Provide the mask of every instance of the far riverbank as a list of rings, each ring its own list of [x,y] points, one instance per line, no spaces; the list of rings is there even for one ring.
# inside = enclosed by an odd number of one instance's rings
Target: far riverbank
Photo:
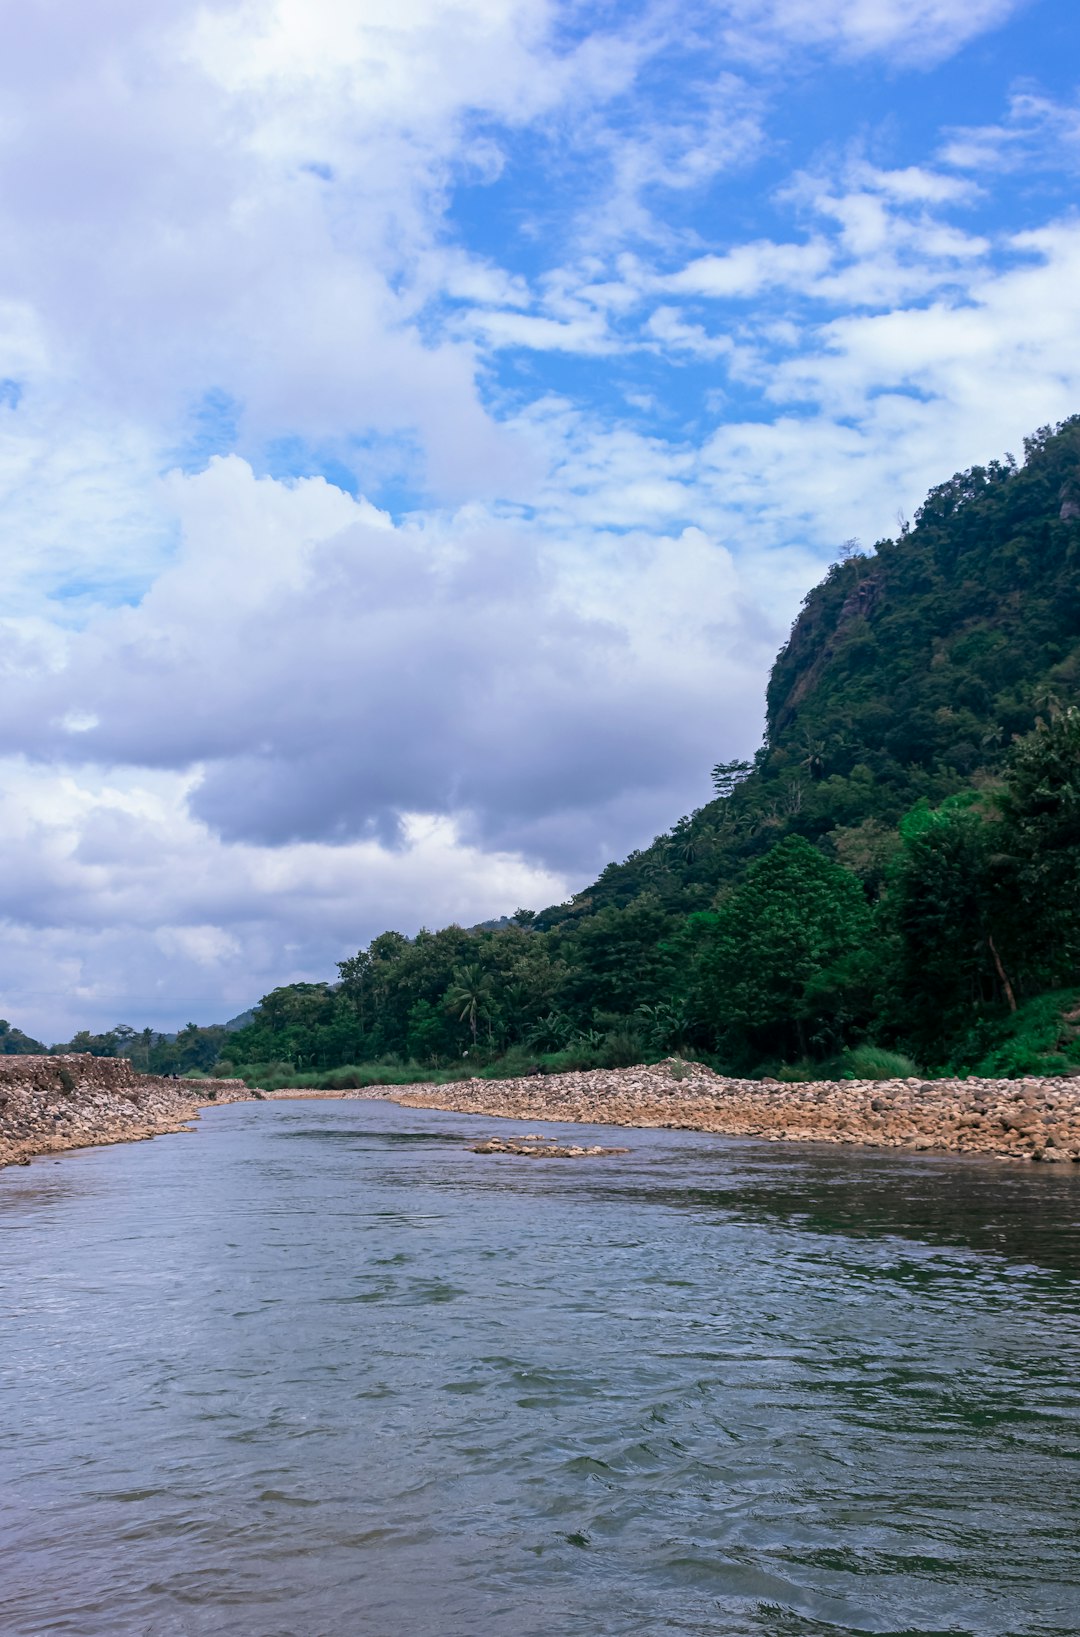
[[[719,1076],[703,1065],[672,1059],[656,1065],[499,1080],[474,1079],[439,1085],[423,1084],[333,1092],[284,1089],[264,1095],[275,1100],[330,1097],[389,1100],[405,1106],[529,1121],[546,1120],[631,1127],[683,1129],[776,1140],[809,1141],[980,1155],[1005,1159],[1059,1163],[1080,1162],[1080,1083],[1075,1079],[915,1079],[790,1083],[738,1080]]]

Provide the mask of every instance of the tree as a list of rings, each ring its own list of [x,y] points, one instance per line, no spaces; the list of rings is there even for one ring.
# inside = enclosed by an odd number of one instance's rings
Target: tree
[[[15,1055],[44,1054],[46,1049],[44,1045],[28,1036],[18,1029],[13,1027],[7,1020],[0,1019],[0,1055]]]
[[[1074,706],[1060,711],[1016,744],[1009,758],[1001,806],[1003,817],[1003,849],[1009,856],[1015,872],[1026,961],[1035,980],[1044,983],[1073,979],[1080,959],[1080,710]]]
[[[883,916],[898,938],[896,968],[889,976],[883,1010],[903,1036],[927,1055],[940,1057],[944,1041],[964,1031],[981,1011],[1017,1006],[1016,873],[1002,849],[1002,829],[996,804],[972,791],[951,798],[936,809],[920,802],[900,823],[901,850],[886,891]]]
[[[753,770],[753,763],[742,760],[734,760],[718,764],[712,768],[712,779],[717,796],[724,799],[729,798],[739,784],[749,776]]]
[[[740,885],[725,898],[714,912],[693,917],[699,939],[697,1007],[719,1036],[741,1033],[751,1050],[786,1054],[794,1044],[802,1054],[817,1043],[830,1019],[853,1017],[859,1011],[862,976],[858,966],[867,946],[872,918],[859,882],[802,838],[789,836],[748,868]]]
[[[426,999],[418,999],[410,1009],[406,1045],[410,1059],[436,1064],[448,1048],[447,1035],[450,1027],[444,1012],[440,1012]]]
[[[445,1006],[457,1013],[459,1021],[468,1021],[474,1049],[477,1043],[477,1028],[478,1016],[488,1003],[492,987],[491,976],[477,963],[470,963],[457,968],[445,996]]]
[[[566,973],[558,992],[559,1009],[569,1014],[580,1029],[598,1022],[610,1027],[616,1018],[628,1021],[639,1005],[668,1001],[676,986],[675,964],[667,942],[679,924],[655,894],[643,894],[624,909],[608,907],[585,919],[573,932],[564,936],[560,946],[566,960]]]
[[[341,993],[353,1010],[362,1034],[365,1029],[373,975],[373,961],[369,951],[361,950],[337,964]]]

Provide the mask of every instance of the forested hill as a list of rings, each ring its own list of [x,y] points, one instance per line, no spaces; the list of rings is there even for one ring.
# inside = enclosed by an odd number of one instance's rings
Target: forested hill
[[[477,927],[383,933],[339,962],[337,979],[276,988],[234,1032],[188,1028],[172,1042],[138,1036],[147,1063],[166,1049],[181,1067],[220,1055],[218,1072],[242,1071],[254,1082],[359,1085],[426,1074],[509,1073],[639,1061],[671,1052],[697,1055],[722,1070],[792,1077],[969,1069],[995,1074],[1080,1070],[1080,415],[1026,440],[1023,466],[1007,457],[941,484],[898,538],[843,557],[808,596],[768,683],[767,737],[753,764],[722,762],[714,769],[717,798],[564,904]],[[132,1030],[78,1039],[81,1050],[131,1050]]]
[[[957,475],[936,488],[897,539],[879,541],[871,554],[848,553],[809,594],[767,685],[767,739],[754,764],[722,763],[714,773],[722,795],[625,862],[609,866],[592,887],[538,917],[546,927],[651,893],[675,910],[699,907],[781,836],[795,833],[859,860],[920,797],[936,802],[1003,765],[1010,743],[1050,712],[1076,700],[1080,673],[1080,415],[1025,439],[1023,466],[1008,457]]]

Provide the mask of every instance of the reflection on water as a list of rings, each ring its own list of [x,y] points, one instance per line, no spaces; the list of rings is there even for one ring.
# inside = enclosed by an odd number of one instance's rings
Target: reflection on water
[[[780,1637],[859,1633],[1077,1636],[1077,1457],[1080,1452],[1080,1177],[1065,1171],[650,1132],[626,1133],[626,1157],[568,1162],[475,1156],[467,1144],[499,1123],[359,1102],[235,1105],[206,1113],[199,1134],[51,1159],[0,1177],[0,1632],[88,1637],[339,1637],[551,1637],[662,1632]]]

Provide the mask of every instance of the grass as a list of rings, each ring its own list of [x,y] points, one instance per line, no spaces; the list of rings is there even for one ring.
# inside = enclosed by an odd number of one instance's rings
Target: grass
[[[435,1084],[451,1083],[476,1076],[485,1079],[515,1078],[539,1070],[548,1075],[590,1068],[612,1066],[604,1049],[570,1049],[559,1052],[539,1053],[523,1048],[513,1048],[491,1063],[462,1060],[449,1067],[434,1067],[413,1061],[395,1060],[342,1065],[331,1069],[302,1071],[286,1063],[218,1064],[218,1073],[242,1078],[247,1085],[269,1091],[293,1088],[334,1091],[397,1086],[416,1083]]]
[[[1022,1004],[1015,1013],[985,1021],[971,1033],[954,1060],[954,1067],[986,1078],[1012,1078],[1027,1075],[1053,1076],[1080,1067],[1080,988],[1046,992]]]
[[[913,1078],[920,1075],[919,1066],[909,1056],[870,1044],[863,1044],[848,1051],[844,1054],[841,1078],[857,1080],[895,1079]]]

